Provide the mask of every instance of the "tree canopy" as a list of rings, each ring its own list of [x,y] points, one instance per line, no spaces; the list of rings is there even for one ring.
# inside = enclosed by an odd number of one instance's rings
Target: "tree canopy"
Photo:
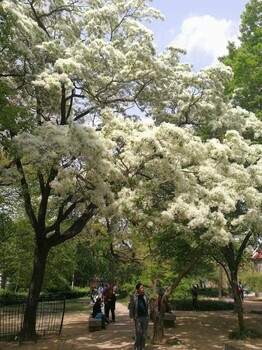
[[[238,48],[235,43],[230,42],[228,46],[228,55],[221,58],[222,62],[231,67],[234,73],[234,77],[228,85],[228,92],[233,99],[234,104],[253,112],[261,119],[262,115],[261,113],[262,103],[261,91],[262,87],[262,62],[261,53],[262,45],[261,41],[262,33],[262,5],[260,0],[250,0],[250,2],[246,4],[246,8],[241,17],[240,34],[239,38],[240,42],[240,46]]]
[[[108,246],[112,248],[113,236],[117,234],[122,220],[130,225],[122,234],[130,238],[130,227],[135,227],[136,232],[153,236],[175,223],[183,228],[185,242],[193,249],[203,244],[224,246],[250,231],[257,233],[261,226],[262,145],[262,122],[252,113],[232,104],[225,95],[224,86],[232,77],[231,69],[222,64],[193,73],[189,65],[179,63],[179,49],[170,46],[157,55],[151,32],[143,25],[144,21],[163,17],[144,0],[115,0],[111,2],[102,0],[20,1],[3,0],[0,5],[5,24],[1,41],[0,60],[5,62],[0,71],[0,96],[6,109],[0,116],[1,155],[0,168],[1,191],[11,197],[16,194],[23,206],[35,238],[34,259],[22,334],[25,339],[35,337],[35,322],[37,303],[44,280],[46,264],[54,248],[80,234],[84,229],[90,233],[94,220],[105,225],[108,235]],[[127,252],[128,241],[119,240]],[[242,202],[247,210],[239,211]],[[142,116],[151,120],[140,120]]]

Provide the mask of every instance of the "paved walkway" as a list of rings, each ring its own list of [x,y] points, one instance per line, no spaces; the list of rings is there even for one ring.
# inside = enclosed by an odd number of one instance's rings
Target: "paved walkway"
[[[117,302],[116,307],[116,323],[110,323],[105,330],[88,333],[87,318],[89,317],[85,314],[81,314],[81,321],[78,317],[73,323],[66,319],[71,315],[66,315],[62,335],[64,338],[64,344],[67,347],[61,347],[61,350],[80,350],[87,349],[87,345],[89,350],[106,349],[114,349],[129,350],[133,349],[132,343],[133,345],[134,328],[132,323],[131,325],[128,315],[128,311],[127,307]],[[78,335],[76,338],[76,331],[77,330]],[[73,335],[75,339],[71,339]],[[70,345],[72,345],[70,349]]]
[[[117,302],[116,309],[116,323],[110,323],[106,330],[88,333],[88,316],[86,312],[71,313],[65,315],[64,324],[62,334],[59,339],[55,338],[51,338],[40,340],[36,343],[27,343],[20,346],[17,344],[0,342],[0,350],[96,350],[100,349],[109,350],[133,350],[134,325],[129,320],[127,307]],[[203,312],[181,311],[176,311],[177,321],[175,328],[165,329],[165,339],[171,339],[180,340],[182,344],[172,345],[152,345],[149,338],[145,350],[224,350],[224,345],[228,340],[228,332],[232,329],[237,329],[237,316],[231,311]],[[246,327],[256,329],[262,331],[262,313],[255,314],[250,311],[255,310],[262,312],[262,302],[256,303],[251,303],[244,301]],[[242,349],[262,350],[262,339],[241,342],[242,345],[249,346]],[[152,338],[152,324],[150,322],[148,335]]]

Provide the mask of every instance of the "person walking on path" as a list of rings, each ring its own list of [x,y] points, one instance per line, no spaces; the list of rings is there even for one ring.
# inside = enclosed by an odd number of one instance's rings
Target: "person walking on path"
[[[116,297],[116,291],[115,287],[111,288],[110,289],[110,295],[109,300],[110,304],[109,305],[111,313],[111,321],[114,322],[115,322],[115,313]]]
[[[197,313],[198,309],[197,301],[198,295],[197,286],[195,285],[194,285],[191,290],[192,298],[192,306],[193,308]]]
[[[149,315],[148,311],[149,307],[149,300],[148,296],[144,292],[144,285],[139,282],[136,286],[136,294],[131,298],[130,305],[130,317],[131,321],[134,320],[135,324],[135,331],[136,335],[135,340],[135,345],[134,350],[145,350],[145,344],[147,336],[147,332],[149,320]]]
[[[111,305],[109,304],[111,303],[110,296],[110,287],[108,283],[106,283],[103,290],[102,296],[104,303],[104,308],[106,320],[109,321],[109,314]]]

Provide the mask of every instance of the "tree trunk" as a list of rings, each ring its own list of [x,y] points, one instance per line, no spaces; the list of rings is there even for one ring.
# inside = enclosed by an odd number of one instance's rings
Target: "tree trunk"
[[[157,288],[158,278],[157,280],[156,278],[152,280],[152,292],[156,294],[157,292]]]
[[[181,270],[179,274],[169,287],[166,290],[161,300],[160,312],[156,314],[155,318],[153,319],[154,327],[153,340],[153,344],[162,344],[164,337],[164,318],[165,312],[167,308],[167,304],[170,296],[175,289],[179,284],[183,277],[187,275],[189,271],[191,271],[198,261],[201,254],[195,256],[192,260],[188,262],[186,266]]]
[[[245,335],[245,326],[244,321],[242,301],[240,295],[238,291],[238,272],[241,261],[243,257],[244,250],[245,250],[249,241],[253,231],[250,229],[247,233],[238,249],[235,248],[232,242],[231,242],[226,246],[222,248],[222,253],[224,257],[227,264],[227,267],[221,263],[227,276],[231,286],[234,300],[234,307],[238,317],[239,333],[240,338]]]
[[[245,245],[244,243],[241,244],[242,249],[236,254],[234,248],[232,244],[229,244],[224,250],[224,256],[227,262],[228,267],[229,271],[228,272],[226,267],[222,265],[226,273],[230,283],[234,300],[234,310],[237,314],[238,317],[239,335],[241,338],[245,333],[245,329],[242,300],[238,291],[238,272],[239,266],[241,259]],[[248,241],[248,234],[244,240]]]
[[[29,291],[24,314],[23,324],[21,332],[21,341],[35,340],[37,338],[36,327],[36,322],[37,308],[44,277],[47,259],[48,253],[48,249],[38,244],[35,249],[33,272],[29,288]]]
[[[154,300],[154,311],[152,314],[152,319],[154,327],[153,328],[153,344],[162,344],[164,337],[164,324],[163,326],[164,320],[164,316],[166,308],[166,303],[162,301],[161,302],[160,312],[158,312],[156,303]]]
[[[222,268],[220,264],[218,268],[219,269],[218,272],[218,284],[219,300],[223,299],[222,298],[222,286],[223,282],[222,278],[223,278],[222,272]]]
[[[239,294],[238,289],[237,276],[232,276],[231,284],[234,300],[234,307],[235,311],[237,314],[238,319],[239,335],[244,335],[245,331],[245,325],[244,321],[243,308],[242,301]]]
[[[1,276],[1,283],[0,287],[1,289],[5,289],[6,288],[7,280],[7,275],[3,272]]]
[[[245,327],[243,311],[242,302],[239,295],[237,295],[236,308],[238,319],[239,330],[240,336],[245,334]]]

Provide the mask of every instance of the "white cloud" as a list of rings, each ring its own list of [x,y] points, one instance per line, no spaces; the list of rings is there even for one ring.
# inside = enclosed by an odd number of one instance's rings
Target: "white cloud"
[[[202,16],[195,16],[189,17],[182,22],[180,33],[174,39],[172,42],[173,45],[186,49],[189,57],[199,55],[208,56],[210,64],[217,63],[217,57],[227,54],[227,48],[228,41],[238,42],[237,35],[238,37],[238,31],[239,23],[224,19],[218,19],[209,15]]]

